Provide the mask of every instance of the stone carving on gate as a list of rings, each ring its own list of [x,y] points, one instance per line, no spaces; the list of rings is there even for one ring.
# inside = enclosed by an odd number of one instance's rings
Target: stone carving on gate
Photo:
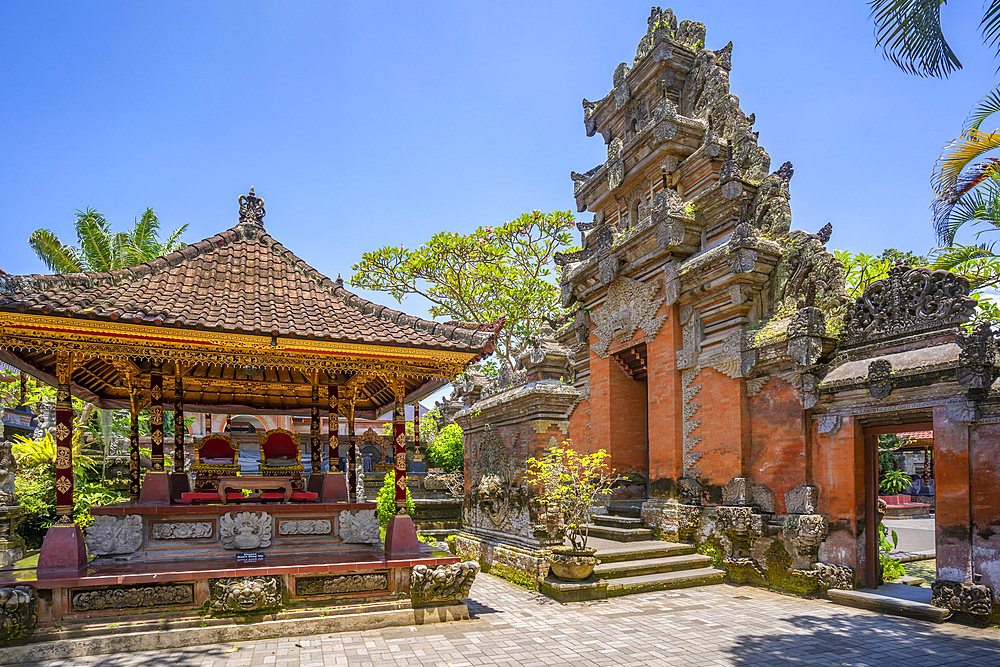
[[[217,612],[229,612],[236,613],[279,608],[282,604],[282,585],[280,576],[263,576],[259,577],[238,577],[212,580],[210,591],[210,610]]]
[[[143,534],[142,517],[138,515],[128,515],[122,518],[105,515],[94,516],[94,522],[86,528],[86,538],[88,553],[96,555],[129,554],[133,553],[141,547],[143,542]]]
[[[892,378],[891,380],[892,367],[891,363],[886,359],[877,359],[869,363],[867,382],[871,397],[877,400],[882,400],[886,398],[891,394],[892,388]]]
[[[993,613],[993,595],[990,587],[980,584],[974,584],[936,580],[932,585],[932,605],[983,618],[987,618]]]
[[[330,595],[364,592],[383,591],[388,590],[388,577],[385,573],[372,574],[295,578],[295,588],[297,596]]]
[[[380,542],[380,525],[375,510],[342,511],[339,515],[339,531],[342,542],[350,544],[376,544]]]
[[[926,267],[912,268],[899,264],[890,269],[888,276],[869,285],[860,299],[849,305],[840,339],[842,345],[861,345],[884,339],[947,328],[967,321],[974,314],[976,301],[969,297],[970,285],[966,279],[943,270],[932,270]]]
[[[971,391],[981,394],[988,392],[997,377],[996,362],[998,354],[997,336],[989,322],[984,322],[977,325],[971,334],[960,331],[957,337],[957,342],[962,349],[959,356],[959,364],[956,374],[956,379],[962,386]]]
[[[0,587],[0,646],[19,640],[28,638],[34,631],[38,618],[38,602],[37,595],[34,589],[28,586],[14,586],[12,587]]]
[[[219,530],[223,549],[240,550],[244,551],[269,547],[272,539],[272,517],[266,512],[229,512],[222,515],[219,520]]]
[[[0,438],[0,507],[11,507],[16,506],[15,477],[17,466],[12,450],[12,443]],[[0,408],[0,416],[3,416],[2,408]]]
[[[761,515],[754,513],[753,508],[748,506],[741,507],[721,506],[716,509],[719,526],[729,539],[732,545],[732,556],[736,558],[750,558],[756,541],[763,535],[763,520]]]
[[[202,539],[212,537],[213,531],[213,522],[159,522],[152,524],[151,531],[152,539],[159,540],[188,539]]]
[[[295,520],[283,520],[278,522],[278,534],[283,536],[306,535],[325,535],[332,532],[332,521],[329,519],[299,519]]]
[[[843,590],[852,590],[854,586],[854,570],[846,566],[841,566],[820,562],[814,564],[813,568],[817,573],[817,583],[819,587],[824,590],[834,589]]]
[[[126,609],[156,606],[190,604],[194,602],[193,584],[171,584],[130,587],[115,587],[91,590],[73,591],[71,598],[73,611],[97,611],[109,609]]]
[[[833,415],[825,414],[819,416],[817,426],[819,433],[828,437],[833,437],[840,430],[842,423],[842,417],[839,415]]]
[[[775,513],[775,505],[774,494],[764,486],[755,484],[748,478],[733,478],[722,490],[722,504],[732,506],[743,506],[747,505],[755,507],[766,513]]]
[[[663,288],[663,280],[660,276],[647,284],[625,277],[621,277],[614,280],[608,288],[605,303],[590,314],[595,327],[592,331],[599,341],[590,347],[601,358],[608,358],[608,348],[612,341],[625,342],[631,340],[640,328],[650,340],[656,336],[666,319],[666,315],[656,315],[667,296]]]
[[[515,500],[516,464],[514,458],[509,452],[500,435],[491,424],[487,424],[480,440],[473,470],[472,488],[475,501],[479,509],[485,513],[491,523],[498,528],[502,527],[512,511]]]
[[[702,421],[693,418],[700,408],[702,403],[693,403],[694,399],[703,387],[693,384],[701,369],[696,367],[683,370],[681,374],[682,388],[682,410],[683,422],[682,463],[684,478],[693,481],[700,472],[694,468],[702,454],[693,451],[702,438],[692,434]]]
[[[813,513],[813,507],[808,507],[806,514],[791,514],[786,520],[783,527],[783,534],[795,548],[799,556],[811,561],[817,558],[819,547],[826,538],[828,533],[828,521],[826,516]]]
[[[467,597],[476,576],[480,570],[479,562],[473,560],[430,568],[425,565],[417,565],[411,570],[410,579],[410,595],[413,603],[446,602],[456,602]]]
[[[786,512],[793,514],[806,514],[811,513],[812,509],[818,506],[818,487],[810,485],[803,485],[795,488],[785,494],[785,504]]]
[[[822,352],[823,346],[823,337],[826,332],[826,323],[823,311],[813,306],[807,306],[797,310],[791,319],[786,329],[787,341],[787,353],[798,365],[811,366],[817,362]]]

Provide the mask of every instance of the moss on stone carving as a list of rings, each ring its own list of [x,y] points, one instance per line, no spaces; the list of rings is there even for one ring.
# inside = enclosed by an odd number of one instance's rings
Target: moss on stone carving
[[[792,558],[781,539],[774,539],[764,553],[764,566],[769,585],[773,588],[783,591],[803,595],[812,594],[818,592],[817,575],[816,571],[792,569]]]
[[[724,550],[718,537],[712,536],[699,544],[696,549],[697,554],[711,556],[713,566],[717,568],[721,567],[725,554]]]
[[[489,565],[481,567],[481,571],[488,574],[502,578],[526,589],[534,591],[538,591],[538,583],[535,578],[506,564],[495,562]]]

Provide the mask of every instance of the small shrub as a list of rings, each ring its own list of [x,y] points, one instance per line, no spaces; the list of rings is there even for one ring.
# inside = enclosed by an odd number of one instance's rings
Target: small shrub
[[[889,470],[884,473],[880,483],[880,490],[889,495],[895,495],[900,493],[905,489],[909,487],[912,481],[909,475],[899,470]]]
[[[884,581],[889,582],[893,581],[901,577],[906,576],[906,572],[904,566],[898,561],[885,555],[881,555],[881,562],[883,570],[883,577]]]
[[[385,474],[384,482],[377,496],[377,514],[379,521],[382,526],[387,526],[392,516],[396,513],[395,496],[395,471],[391,470]],[[413,517],[415,509],[411,496],[410,490],[407,486],[406,493],[406,513]]]

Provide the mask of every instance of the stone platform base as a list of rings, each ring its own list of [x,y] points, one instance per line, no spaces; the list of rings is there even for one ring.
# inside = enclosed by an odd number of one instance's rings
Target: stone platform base
[[[539,583],[539,591],[561,603],[607,599],[608,580],[597,579],[593,576],[581,581],[564,581],[551,575],[542,579]]]
[[[202,616],[164,620],[151,620],[128,623],[93,624],[60,632],[36,633],[29,643],[0,648],[0,664],[9,665],[114,653],[162,650],[191,646],[348,631],[355,632],[393,626],[419,625],[469,619],[468,605],[461,602],[414,608],[408,599],[390,602],[345,605],[263,615],[221,619]]]
[[[549,562],[547,553],[542,550],[513,545],[494,538],[468,532],[460,532],[456,540],[456,553],[460,558],[476,560],[484,572],[506,579],[522,586],[537,590],[542,579],[549,575]]]
[[[932,593],[930,589],[916,586],[910,586],[900,583],[887,583],[874,590],[829,590],[828,595],[833,603],[885,613],[939,623],[947,619],[951,614],[950,610],[937,607],[931,604]]]

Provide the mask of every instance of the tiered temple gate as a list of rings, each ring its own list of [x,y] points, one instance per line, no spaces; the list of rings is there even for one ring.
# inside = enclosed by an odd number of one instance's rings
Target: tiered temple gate
[[[56,466],[57,522],[45,537],[36,569],[0,569],[0,586],[27,585],[37,600],[40,625],[66,627],[107,616],[155,611],[165,604],[194,613],[207,603],[215,613],[247,612],[411,596],[414,604],[453,604],[432,590],[412,592],[410,571],[416,564],[457,568],[457,557],[421,546],[401,500],[381,549],[374,503],[357,503],[357,489],[336,471],[338,412],[348,420],[351,464],[355,462],[354,416],[376,417],[391,407],[399,435],[403,404],[426,395],[460,373],[468,363],[491,352],[496,328],[473,329],[421,320],[360,299],[304,263],[265,232],[263,202],[252,191],[240,199],[240,223],[225,232],[139,266],[108,273],[0,277],[0,359],[57,386]],[[184,464],[184,412],[312,414],[309,488],[318,498],[316,503],[239,504],[180,504],[182,500],[205,500],[189,490]],[[91,510],[96,522],[84,533],[73,523],[72,394],[105,408],[131,410],[130,502]],[[151,415],[152,469],[141,478],[137,413],[147,405]],[[164,467],[164,410],[173,410],[175,444],[173,473]],[[394,462],[401,490],[406,484],[405,441],[397,439]],[[240,570],[234,555],[242,550],[263,553],[264,561]],[[322,408],[330,409],[328,447],[324,447],[318,418]],[[112,603],[141,583],[149,593]],[[451,573],[471,580],[469,567]],[[349,481],[357,483],[352,464]]]

